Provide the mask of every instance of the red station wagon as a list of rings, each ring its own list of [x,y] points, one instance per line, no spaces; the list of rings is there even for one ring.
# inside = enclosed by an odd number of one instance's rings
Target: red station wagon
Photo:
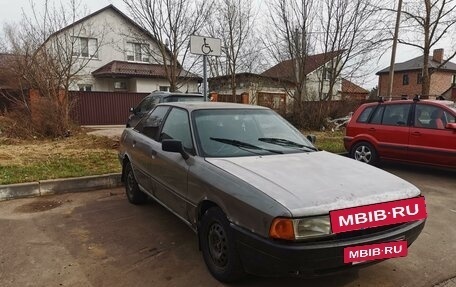
[[[451,101],[427,100],[414,99],[372,103],[364,104],[357,109],[346,128],[346,135],[344,139],[344,144],[351,157],[356,160],[372,164],[381,159],[396,160],[414,163],[427,164],[445,167],[456,168],[456,112],[455,103]]]

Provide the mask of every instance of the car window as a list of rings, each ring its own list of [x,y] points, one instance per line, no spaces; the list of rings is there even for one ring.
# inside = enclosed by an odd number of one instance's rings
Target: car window
[[[203,101],[204,98],[201,96],[168,96],[170,97],[165,97],[163,100],[163,102],[198,102]]]
[[[374,108],[374,107],[371,106],[364,109],[358,118],[357,122],[362,123],[366,123],[368,121],[369,117],[371,114]]]
[[[149,115],[145,117],[136,125],[134,129],[140,132],[153,139],[157,139],[157,135],[160,126],[170,107],[166,106],[157,106]]]
[[[411,104],[390,104],[392,105],[387,105],[385,106],[385,110],[383,115],[382,124],[385,125],[403,126],[407,125],[409,113],[411,106]]]
[[[277,153],[294,153],[307,152],[313,150],[312,144],[297,130],[290,124],[274,112],[269,110],[232,109],[222,110],[214,110],[196,110],[192,114],[195,130],[195,135],[202,155],[206,157],[218,157],[251,156],[256,154],[267,155]]]
[[[372,118],[370,122],[372,124],[381,124],[382,119],[385,106],[378,106],[374,113]]]
[[[188,150],[193,150],[193,145],[191,136],[190,125],[188,114],[186,111],[178,108],[173,108],[166,119],[165,123],[164,123],[162,131],[160,135],[160,142],[164,139],[173,139],[180,140],[184,148]]]
[[[446,111],[444,111],[444,119],[446,122],[447,123],[455,123],[456,121],[456,117],[454,116],[450,113]]]
[[[141,113],[146,113],[154,108],[155,105],[159,103],[159,98],[157,97],[147,97],[137,106],[136,111],[136,112]]]
[[[435,129],[445,129],[446,123],[455,123],[455,117],[448,112],[441,108],[436,106],[421,104],[417,104],[415,111],[415,116],[414,125],[415,127]]]

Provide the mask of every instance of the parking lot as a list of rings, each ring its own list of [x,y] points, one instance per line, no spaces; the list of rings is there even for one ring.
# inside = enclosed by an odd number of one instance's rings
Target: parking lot
[[[0,286],[224,286],[211,277],[198,250],[196,236],[188,227],[160,205],[152,202],[143,206],[133,206],[127,202],[122,188],[83,193],[64,194],[47,197],[15,200],[0,203],[0,231],[1,237],[0,268]],[[274,279],[249,277],[238,286],[434,286],[456,276],[456,172],[405,165],[385,164],[381,167],[411,182],[420,188],[427,200],[428,221],[421,235],[411,247],[407,257],[387,261],[356,271],[317,279]],[[449,282],[440,286],[453,286]]]

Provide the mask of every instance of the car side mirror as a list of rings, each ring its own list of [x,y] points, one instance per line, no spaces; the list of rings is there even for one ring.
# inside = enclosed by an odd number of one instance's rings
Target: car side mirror
[[[456,131],[456,123],[447,123],[446,128],[446,129],[450,129]]]
[[[129,112],[130,110],[130,113],[136,114],[135,108],[131,107],[130,106]]]
[[[316,140],[316,136],[311,134],[312,135],[308,135],[306,136],[307,140],[308,140],[313,144],[315,144]]]
[[[180,153],[185,160],[186,160],[190,157],[189,156],[185,151],[182,145],[182,142],[178,140],[172,139],[164,139],[162,142],[162,150],[165,151],[169,152]]]

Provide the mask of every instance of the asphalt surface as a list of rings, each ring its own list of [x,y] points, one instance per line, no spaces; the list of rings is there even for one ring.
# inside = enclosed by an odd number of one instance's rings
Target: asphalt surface
[[[174,286],[225,286],[211,277],[207,271],[197,246],[196,236],[189,228],[164,208],[152,202],[143,206],[133,206],[127,202],[122,188],[92,192],[68,194],[0,202],[0,286]],[[451,287],[456,286],[456,260],[456,172],[390,164],[381,167],[415,184],[421,189],[426,199],[429,219],[421,235],[411,247],[407,257],[389,260],[354,272],[316,279],[270,279],[251,276],[237,286],[434,286]]]

